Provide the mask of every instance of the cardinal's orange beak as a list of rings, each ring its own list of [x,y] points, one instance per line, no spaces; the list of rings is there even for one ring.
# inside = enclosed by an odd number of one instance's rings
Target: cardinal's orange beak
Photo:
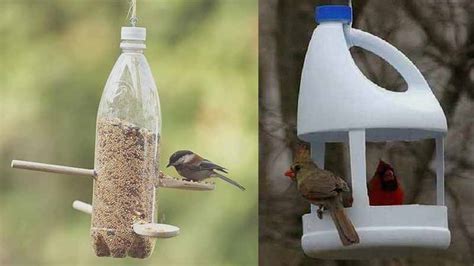
[[[285,172],[285,176],[289,177],[292,181],[293,180],[295,179],[295,172],[294,174],[293,170],[289,169],[289,170]]]

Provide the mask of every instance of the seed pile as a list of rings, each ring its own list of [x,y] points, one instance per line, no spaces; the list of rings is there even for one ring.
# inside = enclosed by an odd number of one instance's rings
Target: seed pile
[[[95,168],[97,175],[93,189],[93,210],[91,232],[94,250],[98,256],[124,257],[128,255],[135,258],[146,258],[153,252],[155,239],[142,236],[135,234],[132,227],[135,222],[154,222],[154,203],[155,183],[159,172],[158,163],[159,155],[157,151],[160,136],[147,129],[138,127],[130,123],[116,118],[112,119],[100,119],[97,124],[97,133],[95,163]]]

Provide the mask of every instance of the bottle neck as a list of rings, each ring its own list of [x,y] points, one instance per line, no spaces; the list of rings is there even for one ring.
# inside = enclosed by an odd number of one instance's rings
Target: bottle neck
[[[325,22],[320,22],[319,25],[340,25],[344,24],[345,25],[349,25],[341,21],[323,21]]]
[[[144,41],[132,40],[122,40],[120,44],[120,48],[121,48],[123,53],[143,53],[143,52],[146,48]]]

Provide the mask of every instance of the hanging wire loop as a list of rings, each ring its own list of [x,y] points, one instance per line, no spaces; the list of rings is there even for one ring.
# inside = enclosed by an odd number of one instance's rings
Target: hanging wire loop
[[[127,16],[129,19],[131,26],[135,27],[138,21],[138,18],[136,14],[136,0],[129,0],[129,3],[130,7]]]

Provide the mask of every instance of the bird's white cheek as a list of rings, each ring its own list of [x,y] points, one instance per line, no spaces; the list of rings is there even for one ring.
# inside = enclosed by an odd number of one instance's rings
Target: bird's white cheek
[[[187,154],[189,155],[186,155],[179,159],[181,160],[178,161],[182,161],[179,163],[184,163],[182,164],[189,163],[191,160],[192,162],[193,156],[192,154]]]
[[[180,165],[181,163],[182,165],[182,161],[183,161],[181,157],[180,159],[176,160],[178,161],[175,161],[173,165],[176,166]]]

